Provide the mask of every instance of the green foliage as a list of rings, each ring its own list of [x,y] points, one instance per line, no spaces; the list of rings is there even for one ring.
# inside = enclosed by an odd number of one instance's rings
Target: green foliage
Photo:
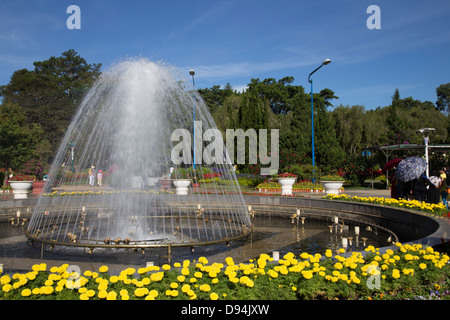
[[[450,83],[446,83],[448,84],[443,84],[436,88],[437,99],[436,104],[437,109],[441,111],[445,111],[448,114],[450,111]]]
[[[33,157],[36,147],[41,140],[42,134],[42,129],[36,124],[31,124],[27,121],[22,108],[14,104],[4,104],[0,106],[0,168],[11,169],[14,171],[20,171],[21,167],[25,162]],[[4,178],[3,185],[5,185],[8,174],[7,172]]]
[[[95,79],[100,75],[100,64],[89,64],[73,50],[69,50],[62,53],[62,57],[52,57],[47,60],[34,62],[35,70],[22,69],[14,72],[9,83],[0,88],[0,94],[4,104],[18,104],[24,111],[26,122],[30,124],[35,124],[41,127],[45,138],[50,142],[51,154],[53,154],[59,142],[67,128],[82,98]]]

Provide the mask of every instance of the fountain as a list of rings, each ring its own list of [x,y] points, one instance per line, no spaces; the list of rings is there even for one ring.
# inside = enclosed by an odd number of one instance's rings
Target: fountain
[[[129,248],[168,247],[169,252],[173,246],[193,246],[226,242],[248,236],[252,231],[252,222],[231,164],[213,161],[207,152],[202,152],[204,145],[195,146],[195,152],[190,146],[191,136],[176,136],[173,132],[193,133],[194,120],[205,130],[217,128],[204,102],[196,95],[195,102],[187,81],[173,67],[162,63],[155,63],[142,58],[128,60],[115,64],[99,78],[83,100],[67,131],[54,160],[49,175],[54,189],[64,191],[66,196],[53,197],[41,194],[33,213],[27,231],[27,236],[31,241],[53,246],[84,247],[91,252],[97,248]],[[90,168],[103,171],[103,187],[90,187],[90,192],[76,192],[77,187],[81,184],[89,188],[86,174]],[[217,195],[211,195],[207,190],[203,179],[205,173],[212,173],[212,168],[202,163],[213,163],[215,172],[220,174],[220,183],[214,185]],[[175,192],[167,183],[172,183],[177,172],[184,172],[189,180],[197,182],[181,192]],[[192,153],[196,154],[196,166],[192,166]]]

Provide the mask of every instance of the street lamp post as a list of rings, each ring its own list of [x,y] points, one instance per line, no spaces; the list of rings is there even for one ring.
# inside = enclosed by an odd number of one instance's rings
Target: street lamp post
[[[311,85],[311,122],[312,142],[312,156],[313,176],[313,184],[315,181],[315,168],[314,170],[315,163],[314,134],[314,121],[313,100],[313,81],[311,78],[312,74],[313,74],[323,66],[328,64],[332,61],[329,59],[325,59],[320,66],[310,73],[308,77],[308,81]]]
[[[196,168],[195,157],[195,118],[195,81],[194,79],[195,71],[191,69],[189,72],[189,73],[192,77],[193,87],[193,166],[194,172]]]
[[[415,132],[420,132],[422,133],[424,137],[425,151],[425,156],[427,165],[426,170],[426,174],[428,178],[429,176],[429,163],[428,148],[428,144],[429,140],[428,133],[435,130],[435,128],[423,128],[419,129]]]
[[[71,148],[71,171],[72,173],[76,172],[74,170],[74,147],[75,145],[72,141],[69,145]]]

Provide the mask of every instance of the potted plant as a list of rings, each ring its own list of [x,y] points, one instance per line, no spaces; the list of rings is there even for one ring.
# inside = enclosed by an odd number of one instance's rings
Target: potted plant
[[[289,173],[285,172],[285,173],[278,174],[277,179],[279,183],[281,186],[281,195],[292,195],[292,188],[297,178],[297,176],[291,173]]]
[[[335,174],[329,174],[321,177],[320,181],[325,190],[326,195],[333,194],[338,194],[340,189],[341,189],[345,180],[342,176]]]
[[[191,180],[187,170],[183,168],[177,168],[172,172],[171,177],[174,185],[176,189],[176,194],[179,195],[187,195],[188,193],[188,188],[191,183]]]
[[[19,174],[12,177],[8,180],[8,182],[13,190],[14,198],[15,199],[23,199],[28,198],[28,194],[30,189],[32,188],[33,181],[35,180],[35,177],[31,175]]]

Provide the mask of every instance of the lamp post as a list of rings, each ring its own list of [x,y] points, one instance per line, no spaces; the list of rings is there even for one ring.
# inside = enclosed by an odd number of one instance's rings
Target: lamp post
[[[191,69],[189,72],[189,73],[192,77],[193,87],[193,166],[194,172],[196,168],[195,157],[195,118],[195,81],[194,79],[195,71]]]
[[[312,74],[313,74],[323,66],[328,64],[332,61],[329,59],[325,59],[320,66],[310,73],[308,77],[308,81],[311,85],[311,122],[312,142],[312,156],[313,176],[313,184],[315,181],[315,168],[314,170],[315,162],[314,135],[314,121],[313,100],[313,82],[311,78]]]
[[[69,145],[71,148],[71,171],[72,173],[76,172],[74,170],[74,149],[75,145],[72,141]]]
[[[424,137],[425,151],[425,156],[427,165],[426,170],[426,174],[428,178],[429,176],[429,171],[428,148],[428,144],[429,140],[428,133],[435,130],[435,128],[423,128],[419,129],[415,132],[420,132],[422,133]]]

